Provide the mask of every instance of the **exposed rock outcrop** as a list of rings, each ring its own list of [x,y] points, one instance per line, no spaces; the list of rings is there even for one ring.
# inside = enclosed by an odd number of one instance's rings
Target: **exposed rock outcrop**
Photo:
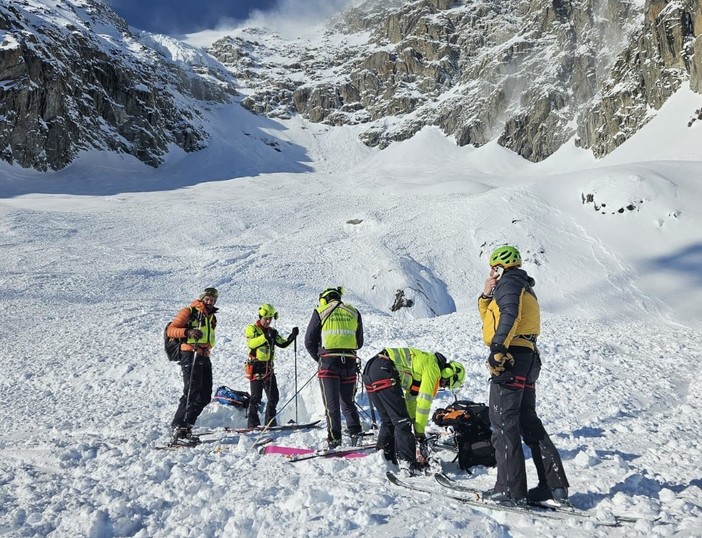
[[[170,143],[190,152],[202,148],[209,136],[198,115],[197,101],[227,101],[235,91],[225,71],[204,63],[194,68],[177,64],[166,56],[140,43],[138,37],[131,33],[125,22],[99,2],[58,2],[54,10],[40,3],[15,0],[0,5],[0,149],[1,160],[40,170],[58,170],[70,163],[81,150],[98,149],[128,153],[153,166],[160,165]]]
[[[609,76],[603,83],[598,99],[582,113],[579,119],[577,145],[591,149],[597,158],[606,155],[632,136],[652,117],[651,110],[658,110],[684,81],[689,81],[692,89],[702,93],[702,38],[698,37],[702,29],[702,6],[695,0],[668,1],[662,0],[648,0],[644,11],[645,17],[643,26],[633,37],[631,44],[620,54]]]
[[[243,105],[254,111],[284,118],[298,112],[313,121],[334,124],[368,124],[360,139],[370,145],[384,147],[393,141],[407,139],[426,125],[436,125],[462,145],[471,144],[478,146],[493,140],[533,161],[544,160],[578,132],[581,144],[600,156],[614,148],[644,124],[646,117],[632,108],[658,107],[689,76],[692,89],[700,90],[700,74],[699,3],[695,0],[668,2],[657,0],[646,4],[644,11],[637,0],[524,0],[506,1],[432,0],[384,1],[371,0],[358,3],[341,14],[320,44],[296,44],[274,39],[250,39],[246,36],[217,43],[210,52],[234,71],[249,94]]]

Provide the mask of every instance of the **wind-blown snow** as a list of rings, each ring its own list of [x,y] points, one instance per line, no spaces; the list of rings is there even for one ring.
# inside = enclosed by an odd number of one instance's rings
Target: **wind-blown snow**
[[[175,148],[164,166],[154,171],[128,157],[90,153],[62,172],[44,175],[0,164],[0,186],[3,334],[0,346],[4,367],[0,395],[0,533],[10,536],[589,536],[699,536],[702,525],[700,385],[697,381],[702,325],[702,254],[700,204],[702,124],[686,125],[702,99],[684,87],[646,128],[600,163],[571,145],[540,165],[529,164],[496,145],[460,148],[432,128],[380,152],[359,144],[354,128],[330,128],[295,119],[283,122],[252,116],[235,104],[212,109],[212,142],[206,150],[188,156]],[[475,300],[487,275],[486,259],[493,247],[507,242],[519,246],[543,308],[542,353],[544,368],[538,389],[540,415],[564,458],[574,504],[605,518],[612,513],[636,514],[645,519],[616,530],[573,519],[565,524],[535,517],[475,510],[455,502],[400,490],[383,480],[387,465],[378,454],[349,461],[326,459],[293,464],[252,450],[253,437],[231,436],[193,450],[158,452],[152,446],[164,442],[180,391],[179,369],[165,359],[161,342],[163,325],[207,285],[220,288],[218,342],[213,357],[215,384],[249,390],[243,375],[244,327],[255,319],[258,304],[269,301],[280,311],[279,330],[286,336],[293,326],[305,328],[319,292],[327,286],[345,285],[347,301],[361,309],[367,329],[363,360],[384,347],[409,345],[442,353],[467,365],[467,381],[456,397],[484,402],[489,386]],[[279,353],[277,368],[282,407],[294,394],[296,365],[300,396],[281,411],[281,422],[324,418],[313,363],[300,343]],[[244,426],[243,413],[212,403],[197,426]],[[493,485],[494,469],[464,474],[444,453],[444,471],[480,489]],[[277,443],[317,447],[325,437],[322,429],[278,436]],[[389,313],[397,289],[406,288],[418,307]],[[451,393],[440,393],[436,408],[452,401]],[[529,464],[530,483],[537,481]]]

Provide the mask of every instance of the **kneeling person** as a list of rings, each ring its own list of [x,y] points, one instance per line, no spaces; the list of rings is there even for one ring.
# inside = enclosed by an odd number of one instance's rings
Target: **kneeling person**
[[[418,441],[424,453],[426,451],[425,429],[429,418],[432,402],[440,387],[445,388],[456,389],[462,385],[465,375],[465,369],[459,362],[453,361],[449,362],[441,353],[432,353],[413,348],[386,348],[369,360],[364,368],[363,381],[372,403],[376,408],[381,419],[381,425],[377,442],[377,449],[383,451],[387,459],[411,470],[418,468],[416,447]]]

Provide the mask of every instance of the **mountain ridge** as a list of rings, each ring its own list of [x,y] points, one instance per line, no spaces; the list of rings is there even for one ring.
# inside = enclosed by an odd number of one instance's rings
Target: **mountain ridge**
[[[0,158],[6,162],[43,171],[59,170],[69,165],[82,150],[93,149],[129,154],[156,168],[174,146],[191,153],[207,146],[212,135],[203,112],[214,104],[237,101],[250,112],[277,120],[298,115],[317,124],[364,126],[359,137],[364,144],[383,149],[394,142],[409,139],[426,126],[435,126],[461,146],[482,146],[493,140],[531,162],[541,162],[571,140],[601,159],[638,131],[685,81],[697,94],[702,91],[702,41],[697,34],[702,26],[702,8],[697,0],[621,0],[572,2],[535,0],[496,1],[432,0],[355,1],[330,21],[319,39],[285,39],[262,28],[235,29],[203,51],[171,37],[137,32],[98,0],[69,0],[54,4],[36,0],[20,0],[0,9]],[[690,125],[702,114],[690,110]]]

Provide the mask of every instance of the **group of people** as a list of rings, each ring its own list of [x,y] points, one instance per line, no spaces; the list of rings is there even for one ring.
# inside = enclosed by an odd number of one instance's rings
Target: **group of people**
[[[478,301],[484,343],[490,348],[487,364],[491,377],[489,400],[492,441],[497,462],[496,485],[485,495],[496,502],[514,504],[545,501],[567,502],[569,485],[559,453],[546,432],[536,410],[535,383],[542,368],[536,341],[540,331],[540,308],[533,288],[536,282],[521,268],[522,258],[514,246],[501,246],[489,258],[490,272]],[[465,369],[459,361],[449,361],[441,352],[429,352],[410,347],[383,349],[368,360],[362,374],[362,380],[381,423],[376,445],[387,459],[412,472],[426,465],[427,444],[425,431],[433,400],[440,388],[458,389],[465,380]],[[360,312],[342,300],[343,287],[325,289],[319,296],[319,303],[313,312],[305,334],[305,348],[318,365],[317,371],[327,419],[327,442],[330,449],[342,443],[342,413],[353,445],[363,430],[354,398],[361,363],[356,352],[364,345],[363,324]],[[207,287],[199,298],[178,312],[166,331],[169,337],[182,339],[180,364],[183,381],[183,393],[172,422],[173,442],[196,442],[191,428],[211,397],[212,379],[210,352],[215,343],[217,289]],[[267,401],[264,418],[266,426],[275,425],[279,395],[274,368],[275,347],[285,348],[295,341],[300,331],[295,326],[285,339],[271,325],[279,316],[272,304],[262,304],[258,310],[258,320],[244,329],[249,352],[245,368],[251,391],[248,427],[260,426],[258,407],[265,391]],[[538,474],[538,486],[528,489],[522,440],[529,447]]]

